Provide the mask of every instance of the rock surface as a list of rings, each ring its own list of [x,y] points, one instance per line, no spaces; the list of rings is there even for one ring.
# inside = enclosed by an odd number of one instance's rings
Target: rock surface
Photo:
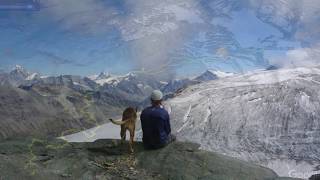
[[[44,180],[71,179],[168,179],[176,180],[199,179],[221,179],[254,180],[258,179],[275,180],[279,178],[272,170],[229,157],[213,153],[199,150],[196,144],[176,142],[162,149],[158,150],[148,151],[144,150],[141,143],[135,143],[135,155],[128,154],[128,150],[127,143],[122,144],[117,140],[98,140],[92,143],[66,143],[65,141],[57,140],[21,139],[3,141],[0,144],[0,179],[22,179],[27,180],[40,179]]]

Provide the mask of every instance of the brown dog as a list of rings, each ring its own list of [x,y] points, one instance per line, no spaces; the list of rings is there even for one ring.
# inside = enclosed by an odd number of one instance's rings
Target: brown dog
[[[122,116],[122,121],[115,121],[112,119],[110,119],[111,122],[117,125],[120,125],[121,127],[120,135],[123,142],[124,141],[126,140],[126,131],[128,130],[130,133],[130,140],[129,142],[130,152],[133,153],[133,147],[135,131],[135,127],[137,116],[137,108],[135,108],[129,107],[125,109]]]

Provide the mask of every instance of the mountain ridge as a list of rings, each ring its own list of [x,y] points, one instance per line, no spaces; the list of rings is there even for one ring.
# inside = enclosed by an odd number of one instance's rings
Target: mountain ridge
[[[190,80],[184,81],[178,80],[178,84],[168,84],[158,80],[152,76],[141,73],[129,73],[123,76],[116,76],[115,78],[121,77],[116,84],[111,84],[105,83],[101,85],[89,78],[74,75],[44,76],[29,72],[21,66],[16,66],[11,72],[0,74],[0,97],[3,100],[0,102],[1,110],[0,116],[2,117],[0,139],[16,136],[34,135],[39,136],[47,135],[52,136],[61,136],[73,133],[105,123],[107,119],[117,117],[121,114],[123,109],[129,106],[142,108],[150,103],[149,96],[154,89],[160,89],[169,88],[165,91],[165,97],[169,98],[178,90],[196,82]],[[112,78],[110,74],[102,73],[96,77],[97,81]],[[62,125],[64,121],[67,125]],[[54,127],[51,123],[55,123]],[[31,76],[35,78],[28,78]]]

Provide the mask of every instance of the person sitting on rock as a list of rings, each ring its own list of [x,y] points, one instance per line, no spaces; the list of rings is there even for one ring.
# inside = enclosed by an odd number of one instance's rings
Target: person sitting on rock
[[[154,90],[151,95],[151,106],[144,109],[142,112],[140,117],[143,135],[143,143],[146,149],[156,149],[161,148],[172,142],[176,139],[174,135],[171,134],[170,118],[168,112],[163,108],[162,103],[163,96],[162,92],[158,90]]]

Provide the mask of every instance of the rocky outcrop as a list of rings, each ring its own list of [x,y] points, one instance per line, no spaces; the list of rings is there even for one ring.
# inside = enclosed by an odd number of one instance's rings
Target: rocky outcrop
[[[98,140],[92,143],[68,143],[61,140],[18,139],[5,141],[0,143],[0,178],[5,179],[43,180],[72,179],[84,180],[93,179],[157,179],[176,180],[211,179],[228,180],[233,179],[242,180],[275,180],[279,178],[272,170],[229,157],[214,153],[199,150],[196,144],[176,142],[162,149],[150,151],[144,150],[141,143],[135,143],[135,153],[132,155],[128,154],[128,147],[126,143],[122,144],[117,140]]]

